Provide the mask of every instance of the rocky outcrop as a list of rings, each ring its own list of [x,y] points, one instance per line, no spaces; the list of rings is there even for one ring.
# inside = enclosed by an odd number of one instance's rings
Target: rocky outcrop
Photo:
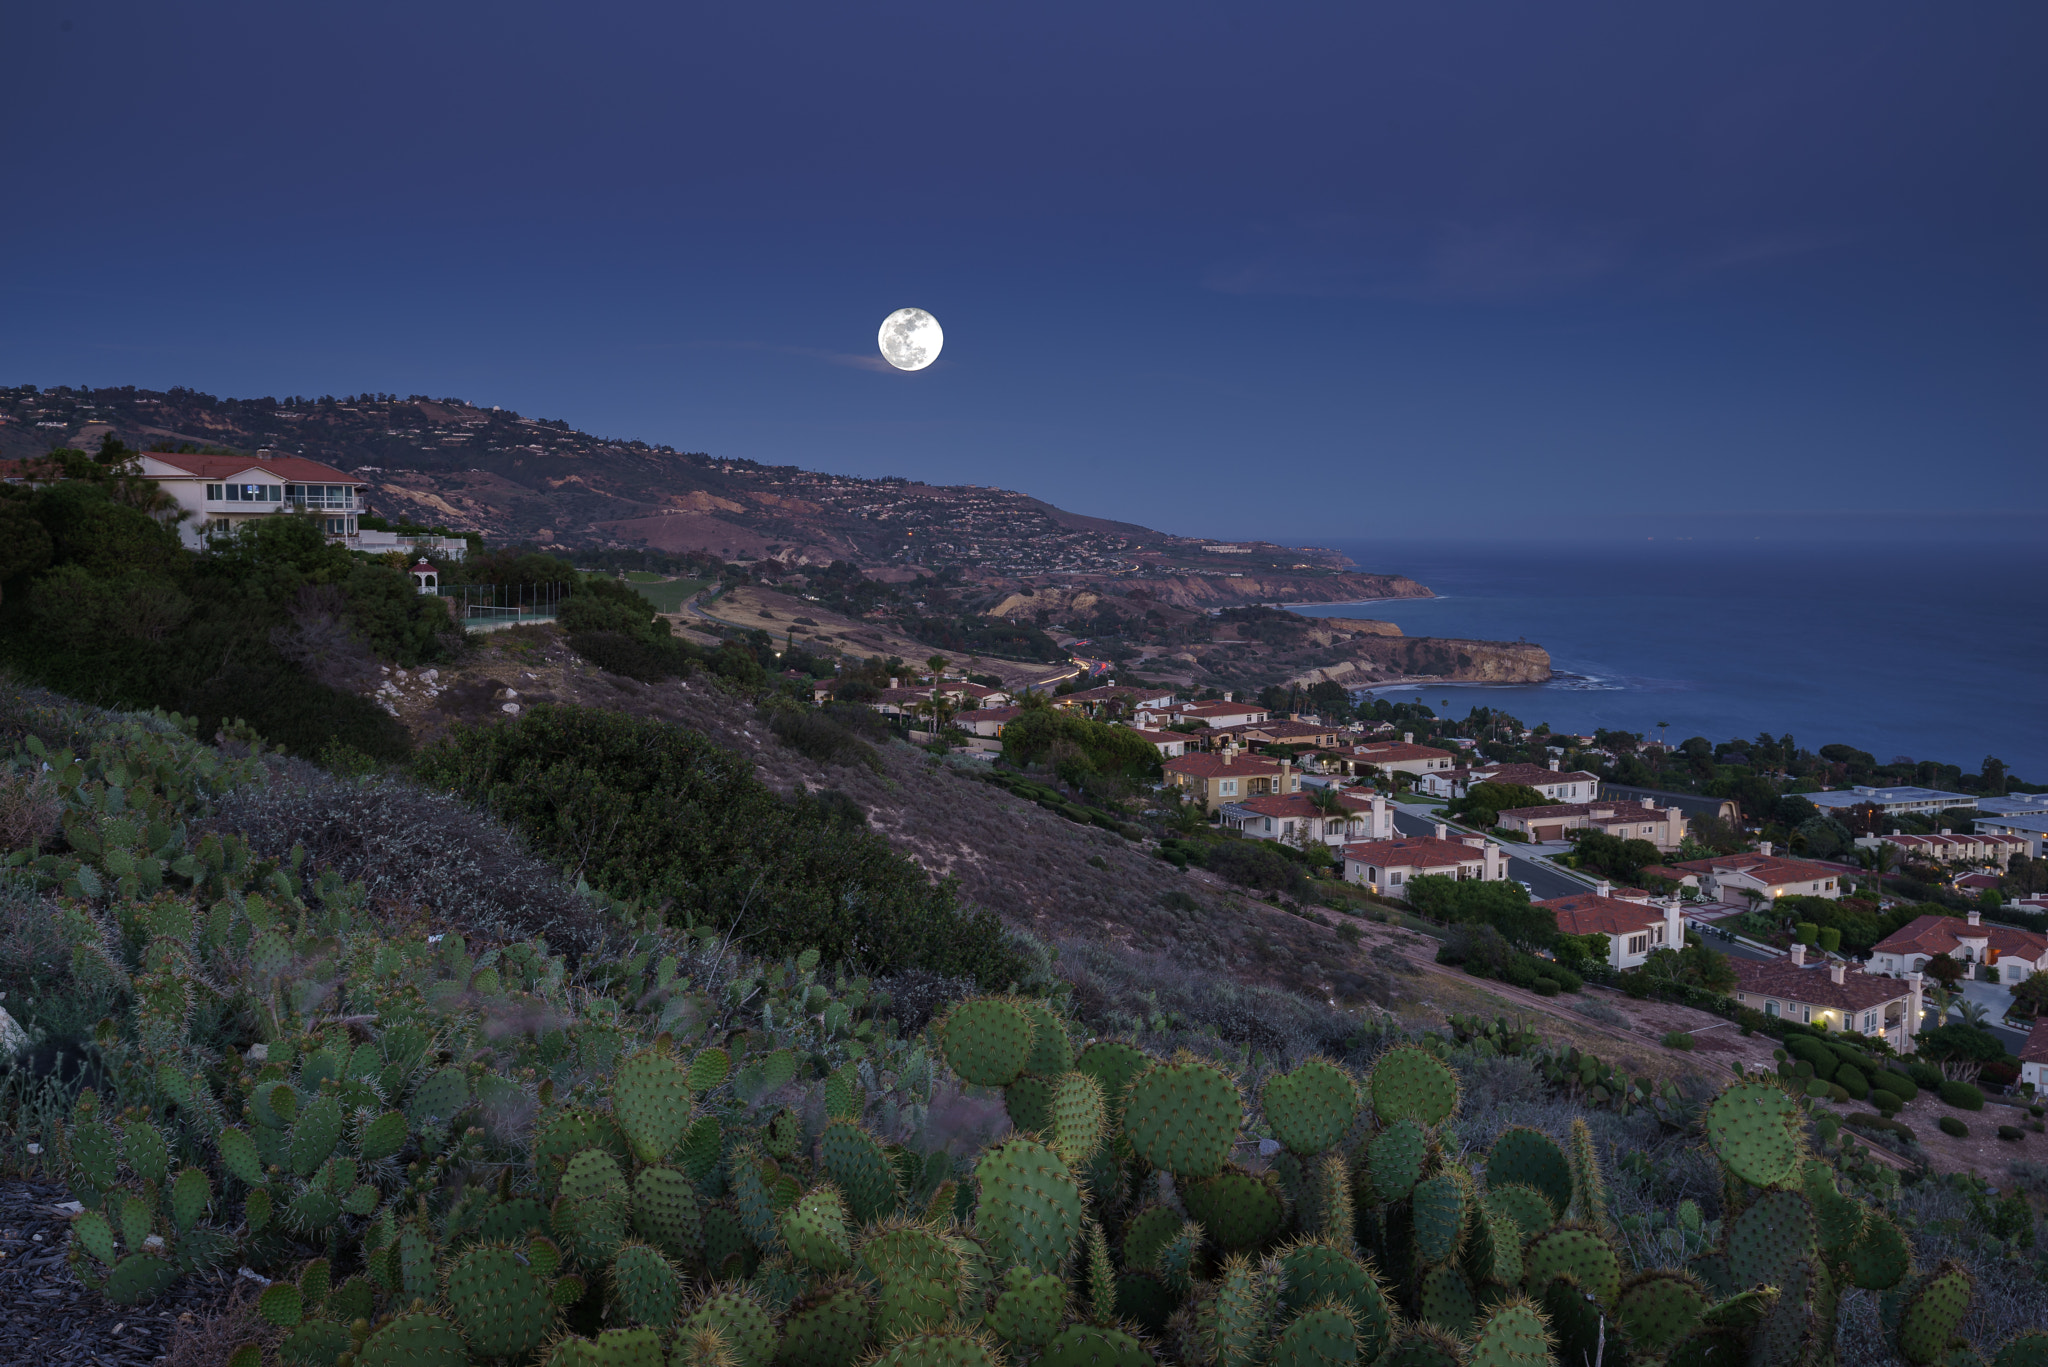
[[[1327,680],[1351,687],[1396,680],[1441,679],[1447,682],[1530,683],[1547,681],[1552,673],[1549,652],[1535,644],[1441,638],[1371,636],[1356,638],[1337,647],[1350,658],[1305,670],[1288,681],[1305,685]]]

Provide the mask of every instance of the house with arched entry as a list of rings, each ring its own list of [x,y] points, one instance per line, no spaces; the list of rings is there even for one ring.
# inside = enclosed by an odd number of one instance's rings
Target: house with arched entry
[[[1966,917],[1920,916],[1873,947],[1871,970],[1896,977],[1923,970],[1930,958],[1942,953],[1967,965],[1989,965],[1995,970],[1997,982],[2010,988],[2037,971],[2048,971],[2048,936],[2011,926],[1982,924],[1981,913],[1972,910]]]
[[[1884,1040],[1899,1054],[1911,1052],[1921,1024],[1923,985],[1919,972],[1906,973],[1902,981],[1854,969],[1839,958],[1808,964],[1804,945],[1794,945],[1788,958],[1770,961],[1730,958],[1727,963],[1737,978],[1735,997],[1738,1005],[1772,1016],[1833,1031],[1853,1032]]]

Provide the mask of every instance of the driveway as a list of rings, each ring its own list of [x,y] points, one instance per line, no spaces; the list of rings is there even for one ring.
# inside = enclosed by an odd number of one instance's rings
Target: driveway
[[[1591,884],[1565,873],[1551,865],[1536,862],[1517,853],[1521,847],[1505,843],[1502,848],[1509,853],[1509,878],[1531,885],[1535,901],[1590,891]],[[1433,834],[1436,823],[1430,814],[1394,806],[1391,812],[1395,829],[1404,836],[1428,836]]]

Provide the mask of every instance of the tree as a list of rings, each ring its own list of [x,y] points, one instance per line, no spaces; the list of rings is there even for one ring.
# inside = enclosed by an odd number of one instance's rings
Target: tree
[[[1918,1035],[1915,1040],[1915,1053],[1934,1062],[1990,1062],[2003,1058],[2006,1053],[2005,1047],[1990,1031],[1960,1022],[1950,1022]]]
[[[1989,1011],[1982,1003],[1967,999],[1963,999],[1958,1002],[1957,1012],[1963,1024],[1980,1028],[1988,1028]]]
[[[39,571],[49,564],[53,555],[53,543],[46,529],[34,515],[25,499],[7,498],[0,500],[0,590],[10,580]]]
[[[1511,809],[1549,805],[1549,800],[1539,791],[1526,785],[1483,782],[1471,786],[1466,795],[1446,807],[1445,815],[1455,818],[1469,820],[1471,824],[1487,829],[1499,824],[1499,812]]]
[[[1555,915],[1551,909],[1532,904],[1519,884],[1508,880],[1461,880],[1445,876],[1427,875],[1411,879],[1406,886],[1406,900],[1419,914],[1446,922],[1477,922],[1491,925],[1511,942],[1522,948],[1547,947],[1557,934]]]
[[[2048,1009],[2048,972],[2036,971],[2011,990],[2015,1008],[2022,1014],[2032,1016],[2041,1014]]]
[[[1944,951],[1935,955],[1929,959],[1924,967],[1924,973],[1942,983],[1944,987],[1951,988],[1966,976],[1967,968]]]

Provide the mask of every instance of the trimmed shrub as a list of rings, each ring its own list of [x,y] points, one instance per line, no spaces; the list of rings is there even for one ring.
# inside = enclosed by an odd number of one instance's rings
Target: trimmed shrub
[[[1554,997],[1560,993],[1560,984],[1550,977],[1537,977],[1531,984],[1531,988],[1537,995],[1545,997]]]
[[[1831,953],[1839,952],[1842,939],[1842,933],[1839,927],[1820,927],[1818,932],[1817,943],[1822,950]]]
[[[1902,1104],[1899,1097],[1890,1092],[1874,1088],[1869,1092],[1869,1099],[1874,1107],[1881,1113],[1887,1116],[1893,1115],[1900,1109]]]
[[[2018,1127],[2010,1125],[2000,1125],[1997,1130],[1997,1137],[2001,1140],[2010,1142],[2022,1140],[2025,1133]]]
[[[1938,1121],[1938,1126],[1944,1133],[1957,1138],[1966,1138],[1969,1134],[1968,1126],[1960,1120],[1952,1116],[1943,1116]]]
[[[1853,1100],[1862,1101],[1870,1095],[1871,1087],[1860,1070],[1850,1064],[1844,1063],[1837,1068],[1834,1078],[1835,1083]]]
[[[1870,1081],[1872,1088],[1893,1094],[1902,1103],[1910,1101],[1917,1095],[1919,1090],[1913,1081],[1902,1073],[1891,1069],[1882,1069],[1871,1074]]]
[[[1673,1030],[1662,1035],[1662,1043],[1665,1047],[1682,1051],[1692,1051],[1695,1047],[1694,1037],[1689,1032]]]
[[[1830,1083],[1826,1085],[1828,1097],[1837,1104],[1846,1104],[1852,1099],[1847,1089],[1839,1084]]]
[[[1811,922],[1797,922],[1794,928],[1795,939],[1799,944],[1810,947],[1816,946],[1819,932],[1818,924]]]
[[[1906,1060],[1902,1069],[1920,1090],[1937,1091],[1945,1080],[1938,1068],[1919,1060]]]
[[[1984,1105],[1984,1095],[1978,1088],[1970,1084],[1953,1080],[1944,1080],[1939,1084],[1938,1093],[1942,1101],[1956,1108],[1974,1111],[1981,1110]]]

